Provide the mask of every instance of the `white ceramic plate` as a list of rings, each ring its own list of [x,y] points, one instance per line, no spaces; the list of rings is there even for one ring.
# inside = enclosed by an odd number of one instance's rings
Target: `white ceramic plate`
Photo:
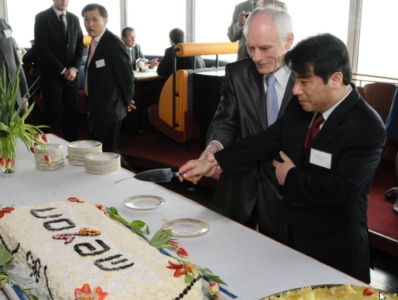
[[[96,147],[101,146],[103,145],[100,142],[91,140],[82,140],[80,141],[76,141],[69,144],[68,147],[79,149],[84,149]]]
[[[172,235],[182,237],[188,237],[201,235],[207,232],[210,228],[210,226],[205,222],[200,220],[188,218],[180,218],[182,219],[177,219],[166,222],[162,227],[164,229],[171,229],[172,231]]]
[[[124,204],[127,208],[139,210],[147,210],[156,208],[164,204],[165,203],[165,199],[159,196],[151,195],[138,195],[136,196],[130,197],[124,200]]]

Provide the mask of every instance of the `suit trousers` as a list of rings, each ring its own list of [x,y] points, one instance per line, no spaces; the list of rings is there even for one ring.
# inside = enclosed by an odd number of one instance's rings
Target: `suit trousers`
[[[77,140],[79,124],[79,117],[78,113],[79,105],[77,78],[72,82],[67,81],[62,77],[57,84],[49,86],[44,83],[46,82],[41,83],[41,89],[44,108],[41,111],[38,118],[38,125],[44,125],[51,126],[59,114],[61,113],[62,118],[63,138],[68,141],[72,142]]]

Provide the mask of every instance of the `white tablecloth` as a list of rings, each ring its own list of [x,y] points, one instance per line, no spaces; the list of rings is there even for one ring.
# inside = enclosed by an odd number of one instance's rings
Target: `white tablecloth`
[[[142,220],[148,224],[153,235],[166,221],[183,217],[201,219],[210,225],[210,231],[199,237],[179,238],[179,242],[190,254],[192,262],[202,267],[207,267],[222,278],[228,285],[227,289],[241,299],[256,299],[288,289],[310,285],[347,283],[364,285],[364,283],[270,239],[220,215],[190,200],[153,183],[142,182],[132,178],[115,184],[115,180],[131,177],[135,174],[123,169],[106,175],[93,175],[86,173],[83,166],[71,166],[65,158],[65,168],[55,171],[39,171],[35,169],[34,156],[19,142],[16,160],[16,173],[8,177],[0,177],[0,204],[7,206],[18,206],[65,200],[69,197],[75,196],[92,203],[100,203],[106,206],[114,206],[128,220]],[[159,195],[167,201],[164,205],[153,210],[131,210],[123,206],[123,200],[136,195]],[[53,135],[49,135],[52,143],[62,144],[64,149],[64,157],[67,157],[67,142]],[[0,299],[6,299],[5,295],[0,295]]]

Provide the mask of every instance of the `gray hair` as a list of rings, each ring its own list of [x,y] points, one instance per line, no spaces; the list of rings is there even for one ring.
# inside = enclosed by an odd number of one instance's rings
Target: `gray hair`
[[[293,26],[292,21],[290,15],[279,7],[273,6],[266,6],[264,7],[259,7],[254,10],[249,16],[244,25],[243,34],[247,36],[248,27],[250,26],[251,21],[254,16],[260,12],[264,11],[266,17],[271,17],[276,28],[278,35],[279,39],[282,43],[286,42],[288,35],[293,32]]]

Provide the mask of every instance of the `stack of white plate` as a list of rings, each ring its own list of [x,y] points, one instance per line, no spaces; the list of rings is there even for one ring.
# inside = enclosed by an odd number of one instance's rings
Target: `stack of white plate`
[[[121,166],[120,159],[120,155],[116,153],[106,152],[94,154],[89,154],[85,156],[85,160],[84,164],[86,173],[102,175],[103,174],[107,174],[119,170]]]
[[[63,148],[63,146],[59,144],[45,144],[46,152],[46,153],[38,146],[35,147],[35,154],[36,168],[37,170],[46,171],[58,170],[64,167]],[[51,160],[51,163],[48,163],[45,159],[45,155],[48,154]]]
[[[77,141],[73,142],[68,145],[68,159],[70,164],[72,165],[83,166],[85,165],[84,161],[86,155],[93,154],[101,153],[102,151],[102,143],[98,142],[99,141],[87,140],[80,140],[82,141]]]

